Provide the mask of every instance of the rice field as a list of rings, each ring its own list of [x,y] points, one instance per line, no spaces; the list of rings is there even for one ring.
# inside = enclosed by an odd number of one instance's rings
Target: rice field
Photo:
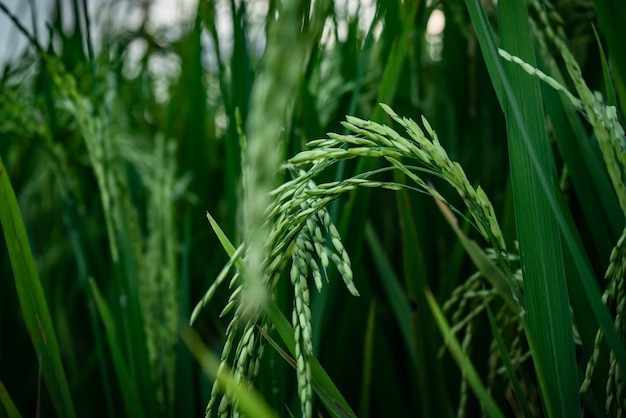
[[[0,80],[0,321],[0,417],[189,417],[193,416],[412,417],[617,417],[626,415],[625,237],[626,189],[626,65],[620,23],[626,21],[626,9],[609,0],[415,1],[384,0],[250,1],[65,1],[44,7],[32,1],[18,7],[0,0],[0,13],[13,34],[2,43],[28,46],[5,59]]]

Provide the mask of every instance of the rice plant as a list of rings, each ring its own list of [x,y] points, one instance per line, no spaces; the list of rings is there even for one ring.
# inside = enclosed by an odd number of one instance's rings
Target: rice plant
[[[74,0],[48,11],[34,3],[22,9],[0,1],[1,16],[30,47],[5,65],[0,80],[0,218],[6,244],[0,251],[0,402],[5,416],[337,416],[622,416],[626,408],[623,379],[626,356],[624,333],[624,218],[626,214],[624,110],[626,62],[620,50],[622,11],[607,1],[413,2],[379,1],[199,1],[179,8],[181,19],[169,24],[158,23],[159,2],[91,2]],[[49,38],[27,22],[47,21]]]

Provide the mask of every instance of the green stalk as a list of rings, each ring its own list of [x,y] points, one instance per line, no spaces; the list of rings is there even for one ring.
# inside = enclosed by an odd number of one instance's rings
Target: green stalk
[[[0,383],[0,402],[4,407],[5,412],[9,418],[22,418],[21,414],[17,408],[1,380]]]
[[[517,229],[521,255],[527,315],[527,332],[546,411],[549,417],[579,416],[578,380],[571,319],[559,229],[546,195],[551,190],[543,190],[533,165],[538,163],[549,176],[552,184],[557,184],[554,178],[555,167],[545,128],[542,99],[538,80],[525,74],[520,67],[509,63],[504,65],[516,100],[519,105],[526,130],[537,151],[537,162],[530,159],[519,122],[511,116],[512,105],[505,103],[512,180]],[[502,47],[530,64],[535,65],[533,42],[528,23],[528,13],[524,2],[520,0],[499,4]]]
[[[13,271],[15,283],[24,319],[42,369],[44,380],[58,415],[71,418],[75,416],[74,407],[62,362],[56,335],[42,286],[35,265],[23,220],[20,211],[9,177],[1,157],[0,158],[0,221],[2,226]]]
[[[461,370],[463,371],[464,377],[475,394],[481,405],[486,415],[493,418],[503,418],[504,416],[502,412],[487,391],[481,381],[479,376],[468,357],[464,352],[455,336],[452,332],[438,303],[428,288],[425,292],[425,296],[436,323],[440,331],[451,354]]]

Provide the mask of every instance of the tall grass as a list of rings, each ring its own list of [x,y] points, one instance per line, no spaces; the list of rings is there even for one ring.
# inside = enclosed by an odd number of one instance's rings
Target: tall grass
[[[202,1],[174,27],[154,28],[148,3],[108,3],[91,15],[95,3],[73,0],[69,9],[58,4],[49,18],[51,41],[46,46],[28,28],[29,17],[13,15],[1,1],[0,8],[31,47],[4,68],[0,82],[0,219],[5,239],[0,254],[0,411],[2,416],[195,416],[208,415],[285,416],[619,416],[625,412],[624,237],[626,148],[623,128],[625,87],[618,21],[621,11],[609,1],[449,2],[252,2]],[[131,12],[141,17],[139,25],[126,27],[113,17]],[[437,16],[446,16],[443,32],[428,32]],[[73,26],[64,24],[61,15],[72,15]]]

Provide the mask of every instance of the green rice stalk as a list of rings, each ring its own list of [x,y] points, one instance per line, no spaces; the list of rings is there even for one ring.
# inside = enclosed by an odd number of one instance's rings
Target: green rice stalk
[[[146,239],[145,267],[139,283],[145,288],[141,299],[153,380],[157,383],[157,400],[173,414],[175,363],[174,350],[177,340],[177,320],[178,304],[176,295],[177,279],[173,203],[173,195],[175,176],[174,143],[165,143],[162,137],[157,137],[154,158],[154,177],[149,184],[151,191],[148,203],[148,235]]]
[[[490,390],[494,384],[496,368],[498,359],[502,359],[513,393],[514,392],[517,402],[521,408],[524,416],[527,417],[535,416],[531,413],[529,404],[522,390],[519,380],[517,376],[517,372],[512,363],[500,334],[498,326],[489,306],[487,306],[487,311],[490,327],[494,338],[491,343],[490,350],[491,354],[489,358],[489,378],[488,378]],[[517,326],[521,328],[519,321]]]
[[[0,156],[0,220],[7,246],[14,276],[14,280],[22,311],[27,327],[42,369],[44,379],[55,409],[60,416],[75,417],[74,407],[62,362],[56,335],[43,289],[35,265],[27,235],[16,197],[3,161]]]
[[[540,14],[548,39],[554,43],[561,53],[566,65],[567,70],[573,81],[580,98],[576,98],[561,84],[518,57],[511,56],[507,51],[499,50],[500,55],[507,60],[517,63],[528,73],[537,77],[558,91],[563,92],[576,109],[584,111],[593,128],[623,213],[626,217],[626,141],[624,137],[624,130],[618,120],[616,106],[608,106],[603,103],[599,93],[594,94],[588,87],[582,76],[582,71],[564,41],[562,36],[557,35],[545,19],[547,19],[546,14]]]
[[[466,416],[468,397],[468,383],[464,375],[461,380],[459,392],[460,394],[459,399],[459,403],[457,409],[457,418],[465,418]],[[470,351],[472,339],[473,327],[471,320],[467,325],[465,331],[466,331],[461,344],[461,349],[466,356],[470,358]],[[451,333],[454,334],[454,331]]]
[[[100,292],[94,280],[90,277],[90,282],[93,298],[103,324],[113,363],[115,372],[117,375],[120,386],[122,397],[127,415],[141,418],[146,416],[145,409],[141,401],[140,392],[135,379],[123,352],[123,346],[118,336],[117,324],[114,320],[109,307]]]
[[[21,418],[22,416],[13,401],[2,381],[0,381],[0,402],[4,408],[8,418]]]
[[[359,412],[359,416],[363,418],[369,418],[369,407],[371,395],[372,366],[374,361],[373,348],[375,329],[376,307],[376,302],[372,301],[369,308],[363,352],[363,375],[361,387],[361,395]]]
[[[450,352],[462,371],[469,385],[474,392],[485,414],[490,417],[504,417],[503,413],[488,394],[479,377],[476,371],[467,357],[463,352],[461,347],[456,339],[451,333],[447,322],[437,302],[429,291],[426,295],[430,308],[433,312],[436,322]]]
[[[336,416],[356,417],[349,406],[314,356],[310,360],[311,374],[315,389],[324,404]],[[289,324],[273,301],[270,299],[266,308],[267,317],[278,332],[289,350],[295,354],[295,344],[294,333]],[[221,356],[220,368],[226,369],[229,362],[228,358],[232,349],[232,344],[235,339],[236,329],[241,320],[239,316],[241,311],[237,310],[227,329],[227,340]],[[207,213],[210,224],[228,255],[232,257],[237,250],[226,236],[214,219]],[[211,399],[207,407],[207,417],[214,411],[221,388],[218,381],[213,386]],[[220,401],[220,405],[225,405],[222,412],[227,413],[228,399]],[[241,257],[235,260],[235,265],[240,269],[244,261]],[[258,331],[267,339],[269,339],[262,326]],[[281,263],[273,263],[279,265]]]
[[[155,156],[147,160],[135,143],[109,130],[109,125],[103,116],[95,115],[89,101],[76,90],[73,78],[65,73],[53,74],[53,78],[65,94],[63,105],[76,119],[84,139],[99,187],[109,238],[113,263],[123,263],[127,277],[124,286],[128,288],[131,303],[139,305],[140,316],[129,320],[142,328],[146,339],[137,343],[145,346],[148,352],[149,374],[156,387],[156,400],[161,409],[173,408],[174,390],[174,349],[176,341],[177,303],[174,290],[177,286],[172,205],[174,184],[174,149],[162,139],[156,138]],[[152,192],[148,219],[150,235],[144,240],[135,207],[130,200],[128,183],[123,173],[125,161],[141,160],[136,165]],[[129,339],[139,339],[138,335],[127,332]],[[144,361],[143,357],[135,360],[140,363]],[[145,241],[147,250],[141,248]],[[119,244],[123,250],[120,258]]]
[[[554,172],[554,162],[547,138],[541,94],[538,81],[526,75],[519,67],[505,63],[504,69],[512,87],[514,103],[505,102],[504,109],[507,116],[507,130],[516,220],[524,280],[525,299],[527,314],[527,334],[547,415],[552,417],[578,415],[580,410],[576,381],[577,377],[573,336],[560,235],[556,218],[550,207],[548,195],[554,195],[555,191],[542,188],[540,177],[537,173],[538,167],[552,176]],[[498,5],[502,46],[514,52],[532,65],[534,61],[534,46],[528,23],[528,14],[525,2],[516,1]],[[530,138],[534,147],[536,162],[531,156],[527,147],[525,135]],[[516,110],[521,113],[521,121],[512,116]],[[555,184],[554,179],[547,177],[548,183]]]

